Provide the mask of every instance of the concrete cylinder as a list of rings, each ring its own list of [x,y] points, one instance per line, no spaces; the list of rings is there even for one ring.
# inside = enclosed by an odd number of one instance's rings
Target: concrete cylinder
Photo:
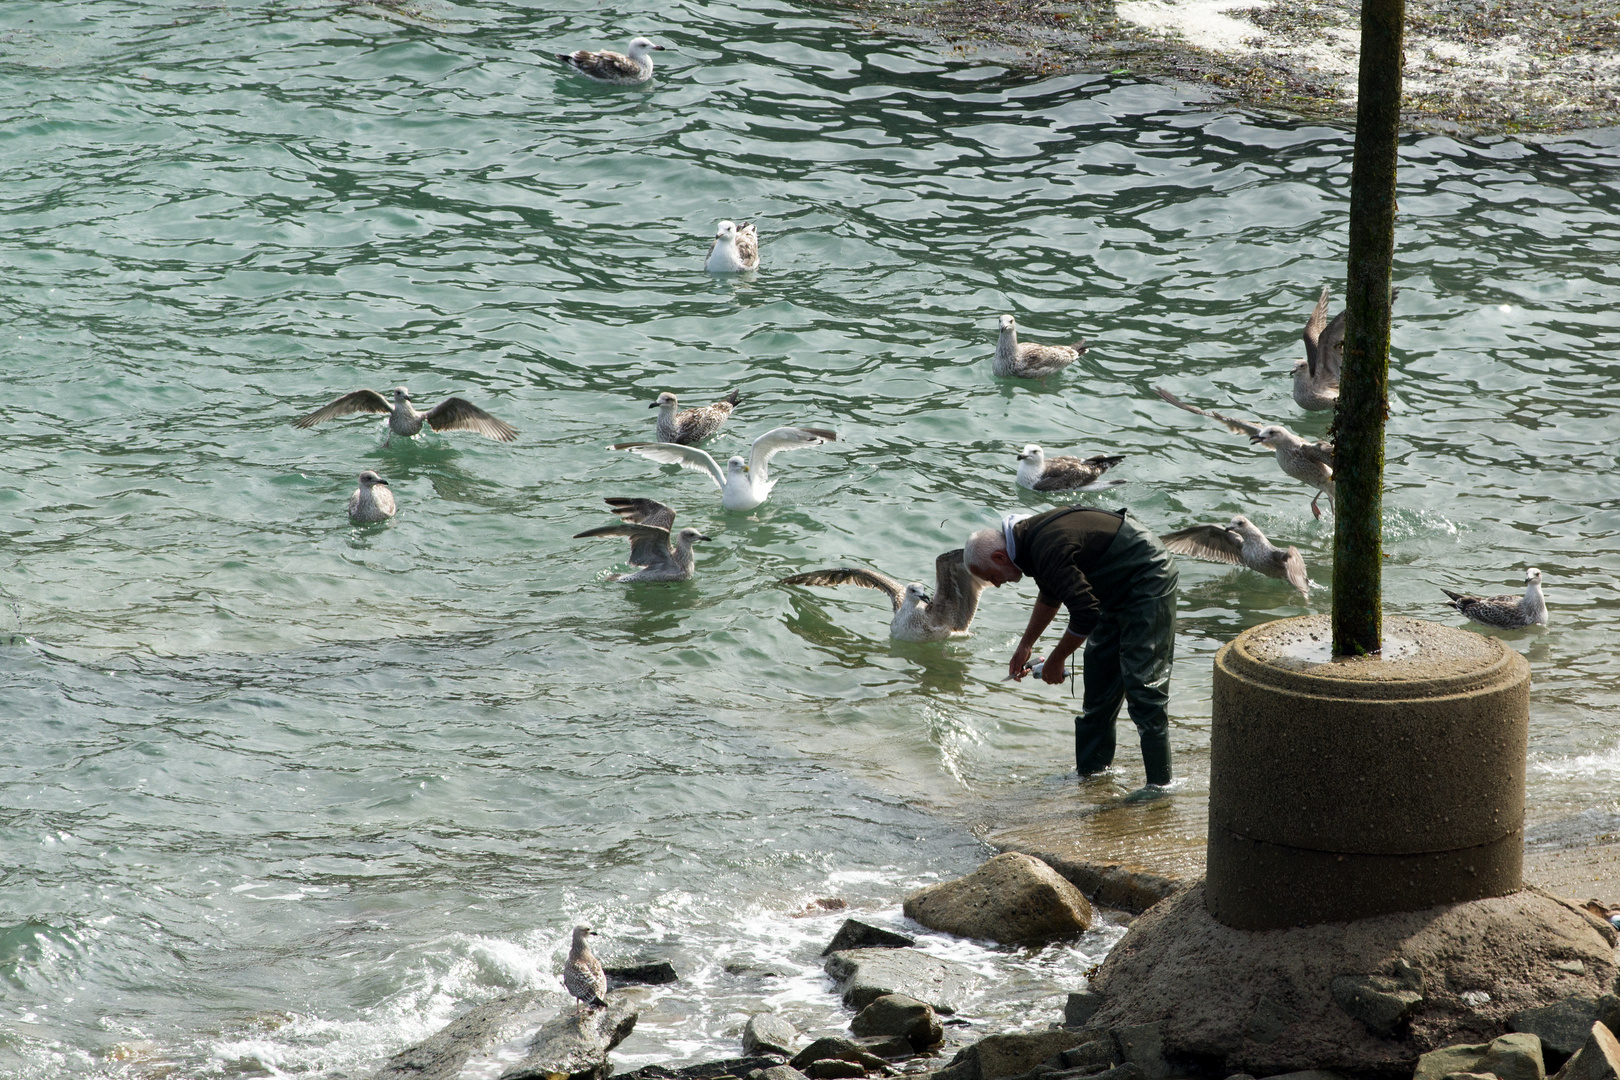
[[[1256,930],[1345,921],[1512,893],[1522,884],[1524,795],[1530,677],[1526,659],[1497,639],[1400,616],[1385,618],[1383,656],[1332,661],[1330,618],[1320,615],[1267,623],[1244,632],[1218,652],[1214,665],[1206,906],[1211,915],[1234,929]]]

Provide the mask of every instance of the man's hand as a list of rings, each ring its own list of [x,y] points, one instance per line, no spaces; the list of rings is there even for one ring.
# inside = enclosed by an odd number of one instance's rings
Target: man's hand
[[[1060,685],[1066,680],[1068,674],[1061,660],[1055,661],[1049,657],[1043,668],[1040,676],[1043,682],[1053,685]]]
[[[1016,680],[1021,680],[1029,663],[1032,650],[1030,646],[1020,644],[1013,653],[1009,664],[1009,678]]]

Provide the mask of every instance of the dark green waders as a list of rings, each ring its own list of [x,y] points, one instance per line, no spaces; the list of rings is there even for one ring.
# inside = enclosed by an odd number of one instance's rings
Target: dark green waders
[[[1083,712],[1075,718],[1077,769],[1082,776],[1108,768],[1115,757],[1115,726],[1122,703],[1138,729],[1148,784],[1163,785],[1171,781],[1167,710],[1173,657],[1178,573],[1167,551],[1154,533],[1127,515],[1106,554],[1106,568],[1087,575],[1097,590],[1128,597],[1121,608],[1107,610],[1087,640],[1083,651]]]

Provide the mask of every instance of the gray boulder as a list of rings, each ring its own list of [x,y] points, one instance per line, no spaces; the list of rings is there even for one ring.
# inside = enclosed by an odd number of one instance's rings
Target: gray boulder
[[[862,1046],[851,1039],[838,1036],[817,1038],[794,1056],[788,1064],[803,1071],[810,1072],[809,1067],[819,1061],[835,1059],[857,1064],[866,1069],[886,1070],[888,1063],[872,1054]]]
[[[1593,1022],[1587,1041],[1557,1074],[1557,1080],[1616,1080],[1620,1075],[1620,1046],[1611,1030],[1603,1022]]]
[[[1142,1070],[1145,1080],[1163,1080],[1172,1073],[1165,1059],[1163,1042],[1164,1030],[1163,1021],[1145,1024],[1123,1026],[1110,1029],[1124,1063],[1133,1064]]]
[[[846,919],[832,940],[822,952],[822,957],[838,951],[868,948],[897,948],[914,946],[917,942],[913,938],[853,919]]]
[[[741,1077],[780,1065],[780,1057],[767,1055],[751,1057],[722,1059],[676,1068],[656,1064],[644,1066],[625,1074],[614,1074],[613,1080],[719,1080],[723,1077]]]
[[[943,1036],[943,1029],[934,1011],[927,1003],[903,994],[890,994],[877,997],[864,1007],[851,1023],[851,1031],[858,1036],[903,1036],[914,1050],[922,1050],[939,1043]]]
[[[865,1077],[867,1070],[861,1064],[836,1058],[827,1058],[814,1061],[803,1071],[815,1080],[852,1080],[857,1077]]]
[[[902,994],[927,1003],[937,1012],[949,1015],[957,1011],[965,995],[980,983],[979,975],[967,966],[910,949],[897,948],[853,950],[832,953],[825,961],[825,970],[837,981],[844,1003],[860,1011],[878,997],[891,994]]]
[[[746,1080],[810,1080],[803,1073],[789,1065],[779,1065],[762,1069],[753,1070],[746,1074]]]
[[[907,897],[902,908],[907,916],[927,927],[959,936],[1011,944],[1030,943],[1090,929],[1093,919],[1091,907],[1082,892],[1042,861],[1015,851],[994,857],[965,878],[925,888]]]
[[[1446,1076],[1456,1073],[1472,1073],[1489,1048],[1489,1043],[1476,1044],[1459,1044],[1436,1049],[1420,1056],[1414,1074],[1414,1080],[1442,1080]]]
[[[1111,1068],[1119,1062],[1116,1045],[1112,1036],[1105,1034],[1099,1036],[1094,1034],[1090,1041],[1063,1051],[1054,1057],[1045,1063],[1061,1070],[1084,1069],[1099,1071]]]
[[[632,1004],[616,995],[609,995],[606,1007],[587,1010],[567,1007],[541,1027],[531,1041],[525,1058],[501,1074],[500,1080],[555,1080],[560,1076],[573,1080],[604,1080],[609,1074],[608,1053],[633,1031],[638,1014]]]
[[[1365,1024],[1369,1030],[1384,1036],[1394,1036],[1424,1000],[1421,974],[1404,959],[1398,959],[1393,975],[1346,975],[1333,978],[1329,987],[1335,1003],[1349,1015]]]
[[[501,998],[473,1008],[430,1037],[397,1053],[373,1075],[373,1080],[455,1080],[471,1056],[481,1053],[496,1043],[518,1037],[527,1026],[540,1022],[536,1011],[546,1008],[544,995],[531,991]]]
[[[1507,1018],[1510,1031],[1533,1033],[1540,1039],[1546,1067],[1550,1070],[1558,1069],[1588,1040],[1593,1022],[1602,1022],[1613,1031],[1620,1025],[1620,997],[1610,994],[1600,998],[1571,997],[1551,1005],[1520,1011]]]
[[[1100,993],[1089,991],[1071,992],[1068,996],[1065,1007],[1064,1026],[1073,1027],[1084,1027],[1105,1001]]]
[[[945,1067],[935,1074],[935,1080],[998,1080],[1026,1073],[1049,1058],[1080,1044],[1085,1038],[1072,1030],[1053,1030],[993,1035],[960,1050]]]
[[[1346,1080],[1341,1074],[1328,1070],[1312,1069],[1280,1074],[1265,1079],[1267,1080]]]
[[[1420,1056],[1413,1080],[1441,1080],[1455,1074],[1490,1074],[1502,1080],[1544,1080],[1545,1073],[1539,1039],[1531,1033],[1517,1033],[1502,1036],[1486,1044],[1461,1044],[1438,1049]]]
[[[917,1051],[906,1037],[899,1035],[858,1036],[854,1041],[866,1052],[889,1061],[912,1057]]]
[[[794,1052],[793,1047],[798,1041],[799,1033],[791,1023],[774,1014],[760,1013],[751,1015],[745,1026],[742,1037],[743,1052],[748,1055],[771,1054],[789,1058]]]
[[[628,984],[661,985],[678,981],[678,976],[671,962],[667,960],[661,960],[632,965],[605,968],[604,972],[611,984]]]

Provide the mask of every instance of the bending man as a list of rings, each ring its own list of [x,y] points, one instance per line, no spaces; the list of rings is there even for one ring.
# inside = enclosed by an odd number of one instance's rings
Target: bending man
[[[1115,725],[1122,702],[1139,731],[1148,784],[1165,786],[1171,778],[1167,707],[1174,646],[1177,571],[1158,537],[1127,513],[1074,506],[1035,515],[1007,514],[1000,528],[979,530],[969,537],[963,554],[971,573],[996,587],[1029,574],[1040,589],[1027,628],[1009,663],[1010,674],[1021,676],[1035,644],[1057,614],[1060,605],[1069,609],[1069,622],[1060,641],[1049,654],[1041,677],[1049,684],[1064,680],[1064,663],[1083,644],[1083,706],[1075,720],[1077,769],[1082,776],[1110,766],[1115,752]]]

